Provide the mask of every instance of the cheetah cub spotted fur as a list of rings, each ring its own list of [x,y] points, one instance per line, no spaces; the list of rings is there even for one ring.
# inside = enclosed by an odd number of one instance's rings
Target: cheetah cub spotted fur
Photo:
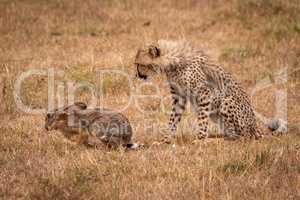
[[[200,139],[208,137],[208,123],[210,119],[220,125],[225,138],[230,139],[236,139],[242,136],[249,136],[257,139],[261,137],[261,133],[257,126],[255,115],[249,98],[242,86],[227,72],[219,65],[215,63],[201,50],[192,47],[186,42],[181,42],[167,41],[163,40],[154,45],[150,45],[138,50],[135,59],[135,64],[137,72],[137,76],[142,79],[146,79],[155,74],[165,74],[169,83],[173,101],[171,117],[169,123],[172,135],[175,135],[176,130],[186,106],[188,100],[190,101],[198,117],[198,136]]]

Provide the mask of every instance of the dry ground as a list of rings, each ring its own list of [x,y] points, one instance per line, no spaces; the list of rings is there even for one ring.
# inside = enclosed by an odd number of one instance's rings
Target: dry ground
[[[300,136],[299,132],[300,96],[300,0],[233,0],[223,1],[185,0],[158,1],[138,0],[89,0],[85,1],[73,0],[0,0],[0,126],[0,199],[300,199]],[[147,149],[135,152],[109,151],[102,149],[88,149],[69,143],[58,133],[47,134],[43,127],[44,119],[42,115],[26,114],[17,108],[13,96],[14,84],[21,73],[33,69],[45,69],[53,68],[65,72],[55,76],[55,102],[59,96],[67,98],[67,91],[59,93],[59,89],[71,82],[97,85],[98,81],[95,72],[101,69],[120,69],[131,77],[136,89],[141,83],[134,79],[134,68],[132,64],[135,52],[142,44],[162,39],[186,39],[197,45],[210,50],[210,54],[216,59],[244,85],[249,93],[263,80],[272,85],[255,93],[252,98],[256,111],[270,118],[276,114],[275,90],[287,91],[289,126],[289,134],[279,137],[271,137],[258,141],[244,141],[230,142],[219,139],[212,139],[193,144],[193,130],[188,123],[194,119],[192,112],[187,112],[179,131],[176,151],[176,155],[172,157],[170,145],[151,146],[167,129],[156,127],[166,125],[168,117],[169,100],[164,101],[162,107],[157,99],[146,99],[138,101],[143,109],[155,111],[151,114],[141,113],[133,103],[124,111],[134,126],[134,139],[148,145]],[[125,105],[129,96],[133,95],[133,90],[127,87],[125,78],[117,75],[107,77],[103,80],[102,103],[109,108],[121,107]],[[23,83],[21,91],[21,100],[34,108],[47,108],[47,76],[32,76]],[[76,99],[86,101],[91,97],[90,93],[83,89],[76,93]],[[162,95],[169,96],[162,76],[154,79],[160,86]],[[288,80],[281,79],[280,72],[284,69],[288,69]],[[142,91],[152,94],[154,89],[149,88]]]

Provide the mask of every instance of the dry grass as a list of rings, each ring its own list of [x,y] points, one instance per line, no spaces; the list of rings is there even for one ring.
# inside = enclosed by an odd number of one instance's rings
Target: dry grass
[[[77,0],[68,1],[48,0],[0,0],[0,90],[4,92],[0,97],[0,199],[300,199],[300,137],[299,133],[300,47],[300,5],[298,0],[235,0],[223,1],[165,0],[159,2],[142,0],[89,0],[84,2]],[[43,128],[44,117],[40,115],[30,115],[22,112],[15,107],[12,91],[16,78],[24,71],[35,68],[42,69],[53,68],[64,71],[64,75],[57,75],[55,88],[70,82],[86,82],[90,84],[96,84],[98,80],[94,73],[100,68],[120,69],[134,77],[133,58],[138,46],[161,38],[174,39],[184,38],[211,50],[211,55],[224,64],[225,68],[236,76],[250,92],[255,84],[264,78],[273,82],[273,86],[256,93],[253,99],[256,110],[270,117],[275,115],[275,89],[286,89],[288,93],[289,134],[281,137],[266,138],[260,141],[248,141],[228,142],[218,139],[205,141],[193,144],[192,127],[182,125],[179,131],[176,157],[172,156],[170,145],[151,146],[167,129],[143,128],[143,124],[167,124],[168,115],[161,111],[169,108],[169,99],[164,102],[164,108],[159,107],[160,103],[151,99],[140,102],[144,109],[158,111],[152,114],[142,114],[133,103],[124,112],[129,118],[135,130],[135,140],[145,143],[150,147],[144,150],[135,152],[107,151],[100,149],[88,149],[69,143],[59,134],[46,134]],[[104,98],[102,103],[109,108],[117,108],[126,105],[126,100],[132,93],[124,83],[124,77],[109,76],[104,81]],[[21,93],[23,101],[35,108],[47,108],[47,77],[32,77],[23,85]],[[276,82],[277,72],[287,66],[289,70],[288,82],[283,84]],[[76,99],[87,100],[91,95],[83,89],[77,93]],[[168,96],[168,92],[161,79],[155,78],[162,89],[162,95]],[[193,113],[187,112],[184,123],[194,120]],[[144,89],[145,93],[154,93],[149,89]],[[138,86],[140,82],[134,80],[134,86]],[[67,90],[61,94],[66,99]]]

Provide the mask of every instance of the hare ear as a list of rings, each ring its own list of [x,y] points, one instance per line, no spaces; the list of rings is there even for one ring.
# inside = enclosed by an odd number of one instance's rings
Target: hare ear
[[[159,57],[161,54],[160,49],[157,47],[153,45],[152,44],[149,48],[149,53],[152,57],[153,58]]]
[[[87,108],[87,105],[85,103],[81,102],[75,102],[74,105],[75,105],[81,109],[83,110]]]
[[[62,112],[64,113],[59,114],[58,118],[59,116],[59,120],[67,120],[69,116],[70,115],[66,112]]]

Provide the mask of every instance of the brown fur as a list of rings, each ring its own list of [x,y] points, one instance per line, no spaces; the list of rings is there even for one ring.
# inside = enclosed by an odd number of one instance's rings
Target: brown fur
[[[65,137],[79,144],[89,145],[89,138],[94,137],[98,138],[101,142],[111,147],[116,147],[122,145],[126,146],[131,144],[132,129],[128,120],[124,115],[106,109],[102,110],[98,109],[88,109],[84,103],[78,103],[78,102],[73,105],[58,109],[48,113],[46,119],[45,128],[50,131],[51,130],[59,130],[63,133]]]

